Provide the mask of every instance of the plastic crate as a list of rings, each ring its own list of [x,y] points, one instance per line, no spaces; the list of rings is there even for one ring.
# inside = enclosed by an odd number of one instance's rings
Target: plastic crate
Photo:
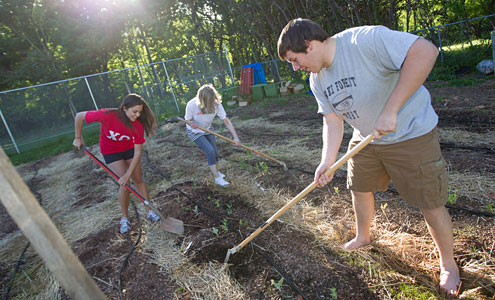
[[[268,83],[270,84],[266,84],[263,88],[264,88],[264,92],[266,97],[274,97],[278,95],[279,94],[279,90],[278,87],[276,83]]]
[[[251,86],[251,91],[253,99],[261,99],[265,97],[264,88],[265,85],[266,87],[266,84],[259,84]]]
[[[227,101],[232,100],[233,95],[234,96],[238,96],[239,94],[239,86],[234,86],[234,87],[223,89],[221,95],[222,93],[222,98]]]

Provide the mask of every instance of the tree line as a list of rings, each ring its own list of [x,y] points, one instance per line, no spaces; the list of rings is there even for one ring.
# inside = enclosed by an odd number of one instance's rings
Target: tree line
[[[226,45],[231,53],[234,66],[277,58],[276,44],[280,31],[291,19],[300,17],[309,18],[322,25],[329,33],[333,34],[350,27],[369,24],[378,24],[405,31],[410,31],[470,18],[487,15],[495,11],[495,0],[346,0],[329,1],[315,0],[186,0],[181,1],[163,0],[122,0],[118,1],[100,0],[0,0],[0,90],[5,90],[155,62],[220,50]]]

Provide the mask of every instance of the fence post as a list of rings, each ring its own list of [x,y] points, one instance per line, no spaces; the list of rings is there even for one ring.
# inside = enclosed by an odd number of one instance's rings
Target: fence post
[[[437,33],[439,42],[439,46],[440,50],[441,59],[442,67],[444,63],[443,52],[441,37],[440,31],[440,27],[437,27]]]
[[[99,109],[97,105],[91,89],[89,83],[86,76],[85,78],[84,76],[84,79],[88,88],[89,92],[93,102],[96,109],[96,110],[100,110]]]
[[[168,74],[167,69],[165,65],[165,62],[162,62],[163,67],[166,75],[168,84],[170,88],[176,105],[177,111],[180,112],[174,91],[173,86],[171,84],[170,79]]]
[[[143,89],[143,93],[145,98],[148,102],[150,100],[148,96],[147,91],[142,74],[141,70],[139,65],[138,64],[137,68],[141,83]]]
[[[273,60],[272,64],[273,63],[274,64],[276,72],[277,78],[278,79],[273,81],[277,83],[279,82],[281,81],[281,79],[280,74],[277,62],[279,60]]]
[[[10,137],[11,141],[12,141],[15,148],[18,154],[20,154],[20,152],[18,148],[14,138],[7,123],[1,110],[0,108],[0,116]]]
[[[494,71],[493,73],[495,77],[495,26],[494,28],[491,32],[492,48],[492,64]]]
[[[232,70],[229,57],[228,53],[228,49],[226,45],[224,43],[224,49],[227,62],[228,63],[229,73],[231,77],[232,81],[232,85],[235,86],[235,81]]]

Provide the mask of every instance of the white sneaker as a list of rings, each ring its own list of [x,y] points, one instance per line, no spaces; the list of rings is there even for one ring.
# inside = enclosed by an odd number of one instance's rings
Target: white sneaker
[[[152,222],[158,222],[156,221],[160,220],[160,216],[156,214],[153,210],[149,210],[149,212],[147,214],[146,218]]]
[[[123,217],[122,217],[120,221],[120,231],[123,235],[131,229],[131,225],[127,218]]]
[[[225,175],[222,173],[218,171],[217,172],[219,176],[219,177],[224,178],[225,178]]]
[[[231,184],[222,178],[224,177],[220,177],[219,175],[219,177],[215,179],[215,184],[219,185],[223,187],[229,186]]]

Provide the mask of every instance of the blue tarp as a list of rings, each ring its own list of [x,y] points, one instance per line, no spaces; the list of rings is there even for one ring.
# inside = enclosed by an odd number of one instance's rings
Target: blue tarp
[[[252,63],[254,64],[244,65],[243,64],[242,68],[246,68],[250,67],[253,68],[254,78],[254,85],[258,84],[259,83],[266,83],[266,81],[264,69],[262,63]]]
[[[309,87],[310,85],[310,81],[308,76],[305,80],[305,82],[306,82]],[[310,95],[313,95],[313,93],[311,89],[309,89],[306,93]]]

